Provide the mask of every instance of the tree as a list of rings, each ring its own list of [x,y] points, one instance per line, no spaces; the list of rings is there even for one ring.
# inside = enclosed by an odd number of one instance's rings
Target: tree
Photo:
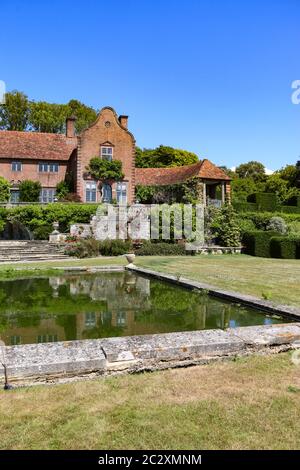
[[[69,111],[67,106],[53,103],[48,103],[44,101],[36,102],[32,101],[30,104],[30,110],[29,125],[33,131],[53,133],[61,133],[65,131],[65,122],[68,115]]]
[[[97,112],[93,107],[89,107],[77,100],[73,99],[66,105],[68,110],[68,116],[74,115],[76,118],[75,128],[77,133],[79,133],[83,130],[88,127],[96,120],[97,116]]]
[[[236,178],[232,180],[231,184],[232,196],[234,200],[242,201],[246,201],[248,196],[255,193],[260,191],[264,192],[264,184],[255,182],[252,178]]]
[[[266,179],[265,168],[263,164],[257,161],[250,161],[250,162],[239,165],[236,169],[236,171],[237,175],[241,178],[251,178],[255,181],[263,181]]]
[[[199,160],[196,154],[185,150],[177,149],[167,146],[161,145],[155,149],[143,149],[143,150],[136,146],[136,166],[141,168],[154,167],[170,167],[188,165],[199,162]]]
[[[20,193],[20,202],[38,202],[39,200],[40,193],[41,189],[41,183],[37,181],[25,180],[20,183],[19,187]]]
[[[100,157],[95,157],[90,160],[89,166],[85,169],[97,180],[102,181],[119,181],[123,179],[124,175],[122,171],[122,162],[118,160],[114,160],[110,161],[103,159],[98,158]]]
[[[294,196],[299,195],[299,190],[295,187],[291,187],[288,180],[282,178],[280,172],[277,172],[269,176],[266,182],[265,188],[266,192],[274,193],[277,195],[280,202],[284,202]]]
[[[29,120],[30,108],[28,98],[23,92],[13,91],[6,94],[6,103],[0,106],[0,129],[7,130],[23,131],[27,129],[28,124]]]
[[[6,202],[9,200],[10,196],[10,184],[4,177],[0,176],[0,202]]]

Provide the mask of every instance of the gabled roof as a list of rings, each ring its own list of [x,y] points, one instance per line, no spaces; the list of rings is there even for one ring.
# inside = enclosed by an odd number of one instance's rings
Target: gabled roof
[[[32,132],[10,131],[0,131],[0,158],[29,159],[56,160],[69,160],[73,150],[77,148],[77,138],[69,138],[62,134]]]
[[[208,160],[205,159],[195,164],[176,167],[160,168],[136,168],[136,184],[148,186],[155,185],[170,185],[183,182],[193,177],[198,177],[204,179],[225,181],[230,179],[223,170],[218,167]]]

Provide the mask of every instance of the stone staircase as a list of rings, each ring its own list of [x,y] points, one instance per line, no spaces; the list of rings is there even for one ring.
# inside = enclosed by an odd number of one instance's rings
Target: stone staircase
[[[69,256],[64,254],[64,247],[62,246],[51,244],[46,241],[18,240],[0,240],[0,263],[5,263],[22,261],[47,261],[65,259],[70,259]]]

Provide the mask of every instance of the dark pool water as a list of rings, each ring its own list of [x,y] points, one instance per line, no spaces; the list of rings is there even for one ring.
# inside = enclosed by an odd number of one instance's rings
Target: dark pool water
[[[206,295],[159,281],[145,278],[128,272],[122,273],[106,273],[83,275],[68,275],[45,278],[32,278],[4,281],[0,281],[0,337],[7,345],[120,336],[124,336],[218,328],[224,329],[240,326],[261,325],[285,322],[289,320],[269,316],[264,313],[237,305],[217,300]]]

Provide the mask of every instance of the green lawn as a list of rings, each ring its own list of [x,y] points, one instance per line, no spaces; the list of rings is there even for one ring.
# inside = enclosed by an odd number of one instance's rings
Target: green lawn
[[[136,263],[139,266],[148,268],[159,271],[183,276],[184,277],[207,283],[225,289],[253,295],[259,298],[266,298],[277,303],[300,306],[300,260],[291,260],[260,258],[243,255],[213,255],[192,257],[147,257],[137,258]]]
[[[0,449],[206,449],[300,449],[300,369],[292,364],[288,353],[278,355],[249,357],[230,362],[150,373],[77,382],[61,385],[38,386],[13,390],[8,392],[0,391]]]

